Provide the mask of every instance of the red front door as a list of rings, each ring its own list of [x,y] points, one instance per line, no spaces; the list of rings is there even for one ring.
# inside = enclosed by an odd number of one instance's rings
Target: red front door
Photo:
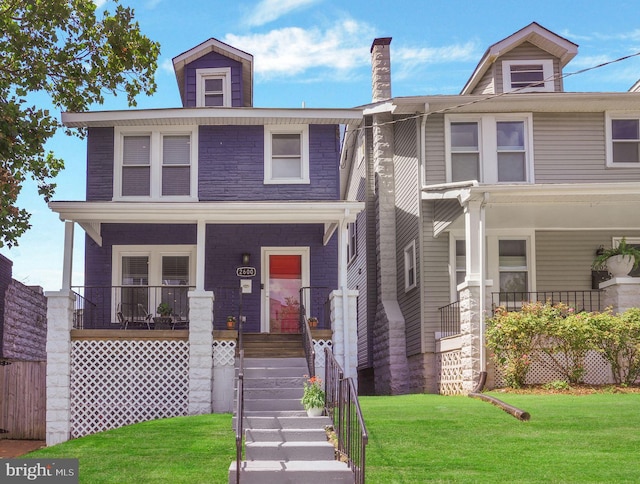
[[[269,331],[273,333],[299,333],[298,329],[300,310],[300,289],[302,285],[302,255],[269,255]]]

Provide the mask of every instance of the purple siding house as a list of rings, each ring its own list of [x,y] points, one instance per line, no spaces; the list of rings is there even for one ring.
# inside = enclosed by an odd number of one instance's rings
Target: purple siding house
[[[363,203],[340,200],[340,125],[359,125],[362,115],[359,109],[277,109],[253,107],[253,56],[213,38],[172,59],[183,106],[179,108],[70,113],[61,115],[64,126],[87,129],[87,200],[50,202],[50,207],[66,224],[66,253],[61,296],[70,293],[74,302],[75,329],[158,329],[164,323],[169,329],[188,330],[191,348],[214,331],[227,329],[226,317],[243,315],[245,333],[298,333],[298,313],[319,318],[319,328],[333,331],[333,348],[349,376],[355,376],[355,329],[347,316],[355,311],[355,295],[347,287],[347,227],[363,208]],[[71,280],[73,230],[76,224],[86,232],[84,287],[75,287]],[[238,276],[238,267],[255,268],[244,271],[248,276]],[[169,308],[164,315],[159,307],[163,302]],[[338,292],[344,303],[336,304]]]

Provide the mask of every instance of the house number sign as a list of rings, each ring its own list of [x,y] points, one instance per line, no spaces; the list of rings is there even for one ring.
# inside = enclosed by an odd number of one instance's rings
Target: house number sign
[[[257,273],[256,268],[254,267],[239,267],[236,269],[236,273],[238,277],[255,277]]]

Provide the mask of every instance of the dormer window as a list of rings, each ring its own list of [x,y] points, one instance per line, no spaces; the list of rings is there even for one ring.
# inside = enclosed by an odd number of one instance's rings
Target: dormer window
[[[211,69],[200,69],[196,70],[196,106],[201,107],[231,107],[231,68],[213,68]]]
[[[503,69],[503,88],[504,92],[554,92],[553,67],[553,63],[551,59],[546,60],[503,61],[502,65]]]

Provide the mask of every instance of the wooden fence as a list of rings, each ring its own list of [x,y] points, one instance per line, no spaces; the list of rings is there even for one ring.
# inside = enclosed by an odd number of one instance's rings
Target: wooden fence
[[[15,361],[8,365],[0,366],[0,430],[0,439],[12,439],[45,440],[46,402],[46,362],[37,362]]]

